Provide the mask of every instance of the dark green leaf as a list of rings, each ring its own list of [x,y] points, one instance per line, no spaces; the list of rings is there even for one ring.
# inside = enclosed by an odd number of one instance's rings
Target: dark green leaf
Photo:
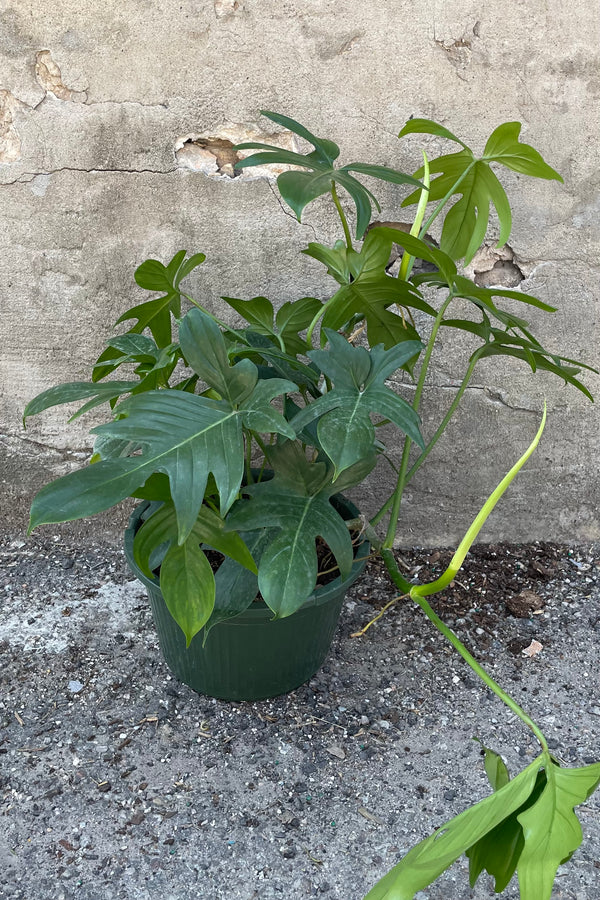
[[[43,488],[33,501],[30,528],[45,523],[67,521],[88,516],[109,508],[141,487],[153,472],[163,472],[169,476],[171,492],[178,516],[180,542],[185,541],[195,522],[202,502],[209,472],[214,474],[220,496],[221,514],[225,513],[237,496],[243,473],[244,456],[241,423],[238,413],[229,407],[186,392],[160,390],[133,396],[118,408],[126,417],[94,429],[94,433],[142,445],[144,449],[141,455],[128,458],[103,460],[78,472],[74,472]]]
[[[272,480],[249,486],[244,490],[251,495],[249,500],[241,501],[228,516],[228,527],[245,531],[264,527],[265,523],[279,528],[279,532],[262,556],[259,567],[259,587],[264,600],[278,617],[290,616],[307,600],[315,587],[317,575],[317,558],[315,542],[318,535],[324,539],[337,560],[343,578],[350,572],[353,556],[351,539],[343,520],[329,500],[335,489],[328,477],[324,464],[309,464],[297,445],[289,443],[272,449],[270,455],[276,472]]]
[[[72,382],[50,388],[40,393],[27,404],[23,414],[23,423],[29,417],[40,413],[51,407],[74,402],[87,398],[92,398],[92,405],[88,404],[73,415],[69,421],[71,421],[93,406],[110,401],[126,393],[130,392],[137,386],[138,382],[132,381],[114,381],[97,384],[88,382]]]
[[[370,417],[373,412],[391,420],[420,446],[424,447],[419,428],[419,417],[406,401],[385,386],[385,379],[419,352],[423,345],[417,342],[405,342],[386,352],[380,345],[370,351],[350,344],[338,333],[326,330],[330,346],[327,351],[311,351],[308,355],[333,382],[333,389],[311,403],[294,417],[292,424],[295,429],[302,429],[316,418],[319,418],[318,437],[320,444],[335,465],[334,478],[370,452],[375,441],[375,431]]]
[[[261,114],[280,125],[296,134],[313,145],[317,154],[324,162],[333,163],[339,155],[340,151],[338,146],[333,142],[329,140],[318,138],[298,122],[288,117],[278,113],[261,109]]]
[[[128,330],[133,333],[142,333],[147,327],[151,332],[158,347],[164,347],[171,343],[172,332],[171,327],[171,312],[176,316],[180,316],[180,303],[179,294],[170,293],[163,296],[132,307],[120,316],[116,323],[117,325],[123,322],[136,319],[136,324]],[[105,350],[96,364],[111,360],[109,354]]]
[[[251,393],[258,380],[257,368],[249,359],[244,359],[232,366],[229,362],[226,344],[219,326],[207,315],[195,307],[188,312],[180,324],[179,333],[181,348],[187,362],[207,384],[233,405],[239,403]]]
[[[168,502],[157,508],[144,522],[137,532],[134,541],[134,560],[147,577],[152,577],[152,571],[156,566],[156,552],[163,544],[172,545],[177,543],[178,532],[176,511],[172,502]],[[250,551],[241,537],[234,532],[226,531],[224,521],[216,512],[203,504],[190,534],[198,544],[207,544],[256,575],[257,569]]]
[[[412,134],[416,133],[423,134],[430,134],[446,138],[468,149],[462,141],[446,128],[431,120],[420,118],[411,118],[405,125],[400,132],[398,136],[400,138],[408,134]]]
[[[256,432],[267,432],[281,434],[292,440],[296,437],[295,431],[281,414],[270,405],[270,401],[284,393],[297,391],[297,385],[284,379],[272,378],[267,380],[259,381],[251,395],[240,406],[240,412],[244,425],[249,429]]]
[[[348,172],[353,171],[357,173],[366,175],[395,184],[408,184],[422,188],[423,184],[413,177],[397,170],[384,166],[359,163],[351,163],[342,167],[342,170]]]
[[[327,303],[322,321],[322,327],[337,331],[356,315],[366,320],[368,337],[371,347],[381,342],[387,350],[401,341],[418,340],[418,334],[406,319],[392,312],[389,307],[396,304],[402,307],[412,307],[435,317],[436,313],[411,283],[387,275],[384,269],[390,254],[394,229],[374,228],[368,232],[358,257],[354,264],[354,281],[342,286]]]
[[[255,149],[260,151],[236,163],[236,168],[240,169],[258,165],[273,164],[290,165],[310,170],[306,172],[291,171],[281,174],[277,181],[281,196],[293,210],[300,222],[304,208],[313,200],[331,190],[334,183],[341,185],[350,195],[356,205],[357,217],[356,230],[357,238],[361,238],[370,222],[372,201],[379,210],[379,205],[373,194],[352,175],[352,171],[399,184],[409,183],[420,186],[420,182],[413,177],[384,166],[373,166],[355,162],[337,169],[333,165],[339,154],[339,147],[332,142],[316,137],[303,126],[289,118],[275,113],[265,111],[265,115],[311,143],[315,149],[309,153],[302,155],[273,146],[253,142],[237,145],[236,149]]]
[[[258,579],[256,574],[240,565],[234,560],[227,556],[215,574],[216,592],[215,604],[212,614],[205,627],[204,642],[206,642],[209,633],[214,625],[238,615],[249,607],[255,599],[258,593]],[[259,563],[263,552],[273,538],[272,530],[266,529],[240,534],[256,562]]]

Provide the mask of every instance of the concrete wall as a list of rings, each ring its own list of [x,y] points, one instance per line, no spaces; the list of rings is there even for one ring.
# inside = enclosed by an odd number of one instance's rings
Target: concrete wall
[[[565,178],[565,185],[506,177],[510,195],[520,194],[503,278],[526,276],[521,287],[560,307],[555,317],[533,316],[541,339],[551,348],[599,364],[600,175],[598,145],[600,98],[600,15],[596,0],[534,0],[505,3],[476,0],[376,0],[131,0],[120,2],[5,0],[0,5],[0,275],[3,320],[0,374],[3,509],[12,528],[21,529],[34,488],[85,458],[89,442],[83,425],[66,428],[64,410],[50,411],[22,430],[19,417],[28,398],[56,382],[85,378],[119,314],[141,297],[132,272],[147,255],[167,260],[177,249],[203,250],[209,257],[191,286],[209,307],[223,294],[246,297],[264,293],[278,301],[330,290],[317,264],[298,252],[310,239],[333,240],[336,222],[326,204],[314,203],[301,226],[281,208],[272,178],[228,178],[227,160],[215,158],[214,145],[184,143],[188,137],[226,137],[272,131],[259,112],[262,107],[289,114],[342,145],[343,157],[413,169],[419,164],[418,140],[397,141],[397,132],[410,115],[436,118],[477,148],[501,121],[522,120],[523,134]],[[484,498],[535,433],[544,396],[548,398],[549,422],[543,444],[488,526],[488,539],[599,539],[599,414],[584,398],[551,377],[533,376],[523,367],[484,364],[479,371],[460,414],[424,475],[416,480],[407,498],[402,543],[453,543]],[[446,339],[424,407],[438,413],[449,401],[468,349]],[[383,219],[397,219],[399,192],[383,187]],[[367,494],[385,496],[386,472]],[[104,515],[99,525],[112,538],[114,517]]]

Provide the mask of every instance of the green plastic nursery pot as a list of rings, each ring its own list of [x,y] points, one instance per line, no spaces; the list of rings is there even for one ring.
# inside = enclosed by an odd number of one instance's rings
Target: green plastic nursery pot
[[[147,503],[136,507],[125,533],[125,553],[132,572],[146,586],[163,657],[176,678],[200,693],[224,700],[261,700],[290,692],[312,677],[326,659],[337,626],[346,591],[361,574],[370,548],[367,541],[358,544],[355,551],[355,559],[350,575],[343,581],[339,578],[317,589],[300,609],[291,616],[272,621],[273,613],[262,600],[253,602],[245,612],[212,628],[203,647],[203,631],[196,635],[187,649],[184,635],[166,607],[157,579],[148,579],[133,560],[133,541]],[[359,515],[355,505],[338,495],[335,500],[345,518],[353,518]]]

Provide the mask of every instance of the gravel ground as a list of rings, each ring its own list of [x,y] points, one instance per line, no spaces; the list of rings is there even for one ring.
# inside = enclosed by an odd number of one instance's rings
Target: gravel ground
[[[488,791],[476,736],[503,754],[512,773],[524,767],[537,751],[529,734],[476,679],[417,609],[403,602],[394,606],[362,637],[352,637],[393,595],[377,562],[350,593],[330,657],[316,677],[289,696],[256,703],[226,703],[200,696],[173,680],[160,656],[145,595],[128,571],[121,551],[72,541],[48,532],[40,539],[8,538],[0,542],[2,685],[0,696],[0,897],[15,900],[144,900],[322,898],[329,900],[358,900],[419,839]],[[534,544],[475,547],[458,579],[437,608],[491,672],[533,715],[566,765],[583,765],[597,759],[600,729],[597,649],[600,636],[600,546],[568,547]],[[553,898],[596,900],[600,897],[599,794],[579,810],[585,841],[570,863],[560,869]],[[493,897],[491,882],[484,877],[471,892],[463,860],[419,896],[419,900]],[[399,554],[407,572],[423,578],[440,573],[445,552],[410,550]],[[522,651],[535,639],[544,647],[531,659]],[[514,900],[519,894],[514,881],[504,896]]]

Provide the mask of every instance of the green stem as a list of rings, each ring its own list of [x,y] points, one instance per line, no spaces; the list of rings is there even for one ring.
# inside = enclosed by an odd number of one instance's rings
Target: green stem
[[[347,220],[339,199],[334,181],[332,183],[331,192],[333,200],[339,215],[344,232],[346,243],[349,250],[353,250],[353,246],[350,232]]]
[[[267,447],[262,439],[259,434],[253,433],[254,439],[260,448],[263,453],[265,461],[268,459],[268,451]]]
[[[476,365],[480,357],[477,353],[471,359],[468,369],[450,406],[432,438],[406,474],[404,482],[404,488],[408,484],[422,465],[442,435],[457,409],[464,393],[469,383]],[[388,498],[380,509],[370,521],[371,526],[375,527],[381,520],[392,504],[395,493],[394,491]]]
[[[205,314],[228,333],[235,335],[238,340],[250,346],[249,342],[241,333],[213,314],[192,297],[184,292],[180,292],[181,296],[186,299]]]
[[[408,584],[399,571],[391,549],[384,549],[381,554],[389,574],[394,584],[404,593],[408,593],[434,625],[446,638],[475,673],[513,712],[520,719],[528,726],[538,740],[544,751],[548,753],[548,744],[543,734],[530,717],[522,708],[486,671],[475,659],[455,634],[437,615],[426,600],[415,592],[414,587]]]
[[[391,548],[395,538],[401,503],[406,481],[411,443],[411,438],[405,437],[399,476],[392,499],[391,513],[385,540],[383,544],[383,548]],[[454,298],[454,294],[451,292],[440,308],[434,321],[431,334],[429,338],[420,371],[416,390],[412,405],[414,411],[418,412],[421,397],[438,331],[447,307]]]
[[[426,234],[430,226],[440,213],[450,198],[456,193],[457,189],[470,172],[475,165],[476,160],[473,160],[442,199],[436,207],[425,223],[421,228],[419,235],[422,239]]]
[[[246,469],[246,484],[250,486],[254,481],[252,474],[252,467],[251,463],[252,459],[252,432],[244,428],[246,444],[246,457],[245,461]]]
[[[430,185],[430,174],[428,158],[424,150],[423,152],[424,168],[424,176],[423,181],[424,187],[421,192],[415,217],[413,224],[410,230],[411,236],[419,236],[427,205]],[[405,251],[403,255],[398,275],[398,279],[405,280],[408,278],[415,258]]]

